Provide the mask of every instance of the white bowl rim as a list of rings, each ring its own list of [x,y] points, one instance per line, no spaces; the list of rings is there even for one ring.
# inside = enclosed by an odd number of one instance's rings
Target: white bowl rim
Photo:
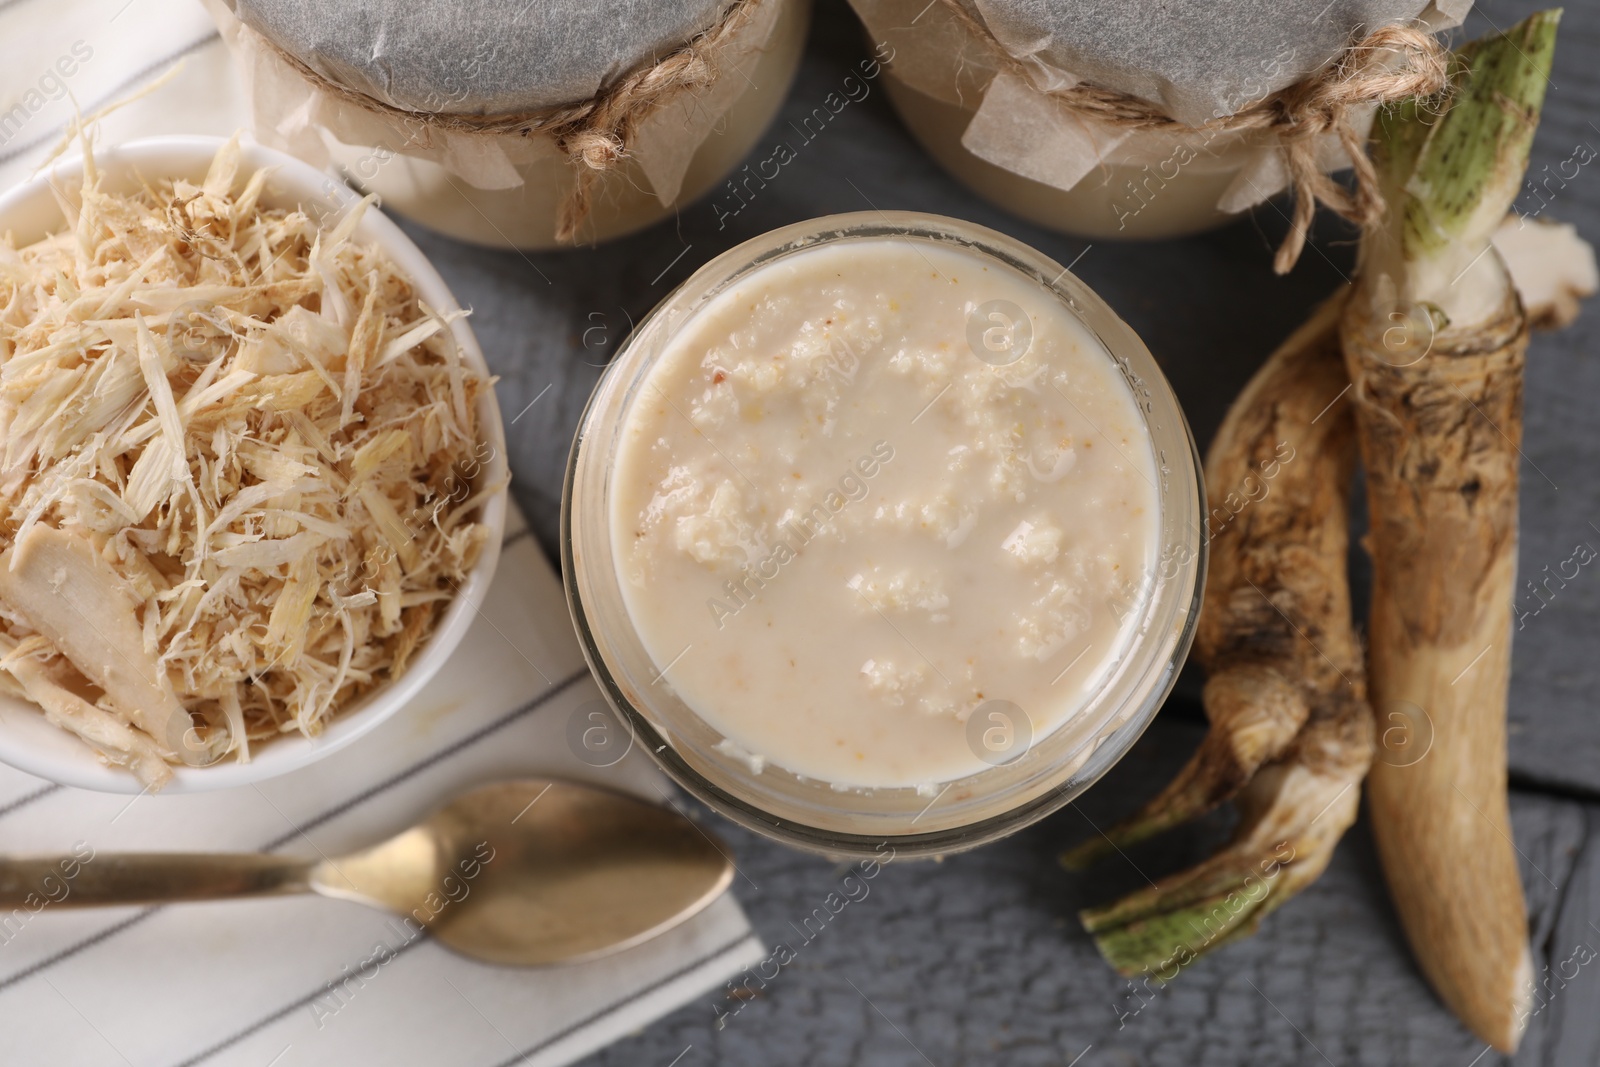
[[[256,783],[296,771],[341,750],[397,714],[441,668],[467,632],[486,595],[497,566],[508,509],[508,491],[504,487],[482,503],[482,516],[491,533],[478,561],[428,639],[399,678],[380,686],[332,719],[318,738],[289,734],[253,747],[251,761],[243,764],[230,757],[206,767],[173,766],[174,779],[162,788],[163,795],[205,792]],[[137,794],[146,791],[128,770],[106,764],[83,741],[47,723],[27,702],[0,695],[0,762],[59,784],[103,792]],[[361,196],[338,180],[285,153],[242,138],[240,167],[273,169],[261,201],[272,206],[294,197],[303,207],[316,202],[336,215],[359,203]],[[201,175],[226,138],[184,135],[144,138],[94,150],[95,166],[106,176],[121,167],[143,168],[147,174],[166,176],[181,167],[180,175]],[[461,309],[459,303],[423,253],[393,221],[370,205],[355,230],[354,238],[382,247],[432,308],[444,314]],[[31,206],[34,198],[49,197],[52,184],[77,183],[83,173],[83,156],[76,154],[55,163],[0,195],[0,233],[13,227],[7,216]],[[492,387],[482,392],[479,413],[482,436],[493,452],[485,464],[485,480],[505,479],[508,465],[502,417]],[[491,372],[465,316],[457,316],[450,327],[464,362],[488,380]],[[37,726],[67,743],[42,748],[37,740],[45,735]],[[15,714],[28,715],[19,732]]]

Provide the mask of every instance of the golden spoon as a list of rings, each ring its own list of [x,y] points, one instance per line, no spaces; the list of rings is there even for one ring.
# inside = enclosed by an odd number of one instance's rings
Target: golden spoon
[[[411,828],[361,853],[318,861],[268,854],[142,853],[63,857],[0,858],[0,908],[32,907],[28,897],[62,907],[166,903],[312,892],[392,911],[425,927],[437,940],[462,954],[492,963],[526,965],[579,961],[638,944],[689,918],[722,893],[734,872],[724,848],[690,820],[669,810],[609,790],[548,779],[521,779],[484,786],[463,794]]]

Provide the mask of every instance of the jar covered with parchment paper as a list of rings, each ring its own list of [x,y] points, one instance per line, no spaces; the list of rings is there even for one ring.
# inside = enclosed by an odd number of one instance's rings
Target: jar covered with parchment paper
[[[384,207],[456,238],[491,246],[539,249],[611,239],[659,221],[712,188],[746,155],[777,111],[797,67],[809,17],[809,0],[696,0],[648,6],[621,0],[562,0],[512,5],[482,0],[206,0],[244,73],[256,138],[330,170],[381,198]]]
[[[1089,0],[850,0],[874,41],[893,55],[883,78],[889,98],[912,133],[949,172],[977,193],[1033,223],[1092,239],[1174,237],[1213,228],[1289,187],[1297,194],[1295,217],[1280,269],[1292,263],[1317,200],[1354,219],[1371,210],[1372,190],[1349,191],[1326,174],[1352,166],[1378,103],[1442,86],[1446,62],[1433,33],[1459,23],[1471,0],[1311,0],[1269,6],[1235,0],[1176,10],[1156,0],[1121,5],[1114,18]]]

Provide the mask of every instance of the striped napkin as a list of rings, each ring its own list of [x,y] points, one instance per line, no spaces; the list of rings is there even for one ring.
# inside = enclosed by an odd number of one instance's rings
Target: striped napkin
[[[363,906],[308,897],[85,911],[46,906],[0,915],[0,1062],[81,1067],[366,1064],[554,1065],[568,1063],[708,991],[761,958],[763,951],[735,899],[726,894],[700,915],[652,942],[596,962],[548,969],[499,968],[473,963]],[[625,789],[659,803],[673,803],[668,782],[638,750],[609,767],[590,766],[568,741],[570,726],[600,699],[576,645],[559,581],[514,509],[495,583],[472,629],[446,667],[404,711],[365,738],[309,768],[256,786],[209,794],[117,796],[62,788],[0,765],[0,847],[9,852],[253,850],[332,856],[376,842],[419,819],[448,797],[484,782],[522,775],[560,776]],[[105,143],[164,133],[228,134],[246,123],[243,98],[211,22],[195,0],[0,0],[0,188],[24,179],[59,139],[75,103],[85,114],[123,97],[183,57],[186,65],[171,82],[100,123]]]
[[[764,954],[735,899],[726,894],[700,915],[644,946],[590,963],[540,970],[474,964],[366,906],[306,896],[156,907],[0,912],[0,1021],[9,1063],[99,1066],[204,1064],[288,1067],[317,1064],[566,1064],[713,988]],[[530,774],[554,775],[627,790],[659,803],[671,803],[670,787],[639,750],[604,768],[580,760],[568,738],[599,697],[575,643],[558,580],[515,512],[497,577],[479,617],[450,662],[407,709],[366,737],[315,765],[256,786],[193,795],[112,795],[60,787],[0,765],[0,839],[8,852],[105,853],[123,850],[257,850],[332,857],[377,841],[417,821],[446,798],[484,782]]]

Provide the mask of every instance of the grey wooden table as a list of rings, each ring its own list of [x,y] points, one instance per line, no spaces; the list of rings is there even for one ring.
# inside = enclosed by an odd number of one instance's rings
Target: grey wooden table
[[[1078,876],[1056,866],[1057,851],[1132,808],[1168,778],[1202,735],[1192,675],[1133,752],[1079,803],[1012,839],[939,863],[895,864],[820,930],[813,916],[843,871],[708,818],[733,844],[741,872],[734,888],[767,940],[789,942],[798,956],[750,1003],[711,995],[593,1057],[590,1065],[983,1065],[1416,1064],[1475,1067],[1502,1062],[1456,1024],[1428,991],[1404,948],[1364,821],[1346,837],[1324,878],[1247,940],[1200,962],[1149,1003],[1107,968],[1075,921],[1075,912],[1200,858],[1226,833],[1226,814],[1131,852],[1127,862]],[[1147,245],[1087,244],[1037,229],[975,199],[930,164],[877,93],[845,109],[724,229],[709,203],[692,204],[673,222],[604,248],[549,255],[483,252],[410,227],[473,314],[508,416],[516,495],[553,558],[563,463],[583,402],[632,322],[715,253],[778,225],[837,211],[898,207],[961,216],[1012,234],[1068,264],[1132,324],[1165,367],[1203,443],[1254,366],[1352,269],[1352,233],[1327,218],[1290,278],[1270,274],[1270,255],[1285,227],[1280,204],[1203,238]],[[1600,948],[1600,714],[1600,574],[1585,568],[1517,633],[1511,719],[1512,810],[1530,907],[1536,967],[1561,965],[1581,946]],[[1578,543],[1600,546],[1600,372],[1592,308],[1568,332],[1536,338],[1529,363],[1522,569],[1529,576],[1569,558]],[[1592,166],[1563,181],[1578,146],[1600,145],[1600,4],[1569,7],[1532,171],[1546,182],[1547,211],[1600,240],[1600,174]],[[1515,1064],[1600,1064],[1600,963],[1551,988]],[[857,24],[840,1],[820,3],[807,58],[786,109],[758,151],[785,137],[789,117],[809,113],[866,52]],[[1470,18],[1469,33],[1507,26],[1534,7],[1523,0],[1489,0]]]

